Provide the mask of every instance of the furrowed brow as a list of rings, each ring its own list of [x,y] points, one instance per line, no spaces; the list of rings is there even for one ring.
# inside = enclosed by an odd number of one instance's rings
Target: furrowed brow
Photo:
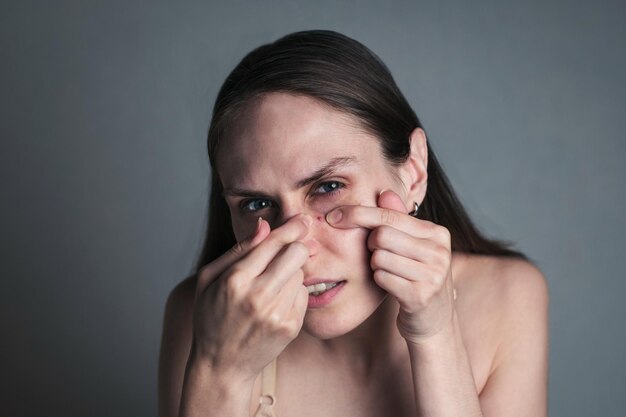
[[[326,176],[328,176],[334,173],[341,168],[351,164],[355,163],[356,158],[351,156],[349,157],[345,157],[333,158],[326,164],[312,173],[311,175],[301,180],[296,183],[296,190],[317,181]]]
[[[356,162],[356,158],[352,156],[347,157],[342,157],[334,158],[307,177],[296,182],[295,186],[297,190],[334,173],[341,168],[352,164]],[[251,190],[234,187],[228,187],[223,190],[223,196],[234,196],[255,198],[264,197],[270,198],[266,194],[258,191]]]

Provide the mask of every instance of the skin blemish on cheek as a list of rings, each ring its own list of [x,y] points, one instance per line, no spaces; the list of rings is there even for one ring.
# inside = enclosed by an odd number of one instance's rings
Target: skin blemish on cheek
[[[317,216],[317,221],[322,222],[324,222],[325,221],[323,216]]]

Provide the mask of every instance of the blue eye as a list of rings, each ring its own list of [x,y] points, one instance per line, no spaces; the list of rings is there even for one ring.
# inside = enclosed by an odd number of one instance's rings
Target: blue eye
[[[273,205],[270,200],[262,199],[252,199],[250,200],[246,200],[242,201],[241,206],[242,210],[249,212],[254,212],[268,208]]]
[[[275,207],[275,203],[271,200],[262,198],[245,199],[239,204],[241,211],[248,214]],[[345,187],[345,185],[338,181],[328,181],[319,184],[312,193],[313,196],[320,196],[320,197],[332,195],[339,191],[341,189]]]
[[[319,184],[318,187],[314,190],[316,190],[316,194],[328,194],[333,193],[344,187],[344,184],[340,182],[336,181],[329,181]],[[319,193],[318,190],[323,190]]]

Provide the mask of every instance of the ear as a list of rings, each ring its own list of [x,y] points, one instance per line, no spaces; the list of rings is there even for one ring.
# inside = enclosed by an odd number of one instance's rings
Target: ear
[[[428,157],[428,150],[426,134],[422,128],[415,128],[410,135],[410,153],[409,157],[399,168],[399,173],[406,192],[406,202],[407,212],[414,210],[413,201],[421,205],[426,193],[428,175],[427,171]]]

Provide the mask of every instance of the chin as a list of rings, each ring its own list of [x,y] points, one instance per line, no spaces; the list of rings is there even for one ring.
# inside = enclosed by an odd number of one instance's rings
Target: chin
[[[306,317],[302,329],[302,330],[311,336],[317,339],[324,340],[333,339],[345,335],[358,326],[358,324],[352,325],[349,323],[329,322]]]
[[[336,338],[347,334],[355,330],[372,316],[385,299],[388,294],[383,290],[377,287],[377,291],[368,295],[367,299],[363,299],[356,305],[348,303],[344,300],[339,304],[318,309],[311,309],[306,312],[302,329],[304,331],[311,336],[321,340],[326,340]]]

